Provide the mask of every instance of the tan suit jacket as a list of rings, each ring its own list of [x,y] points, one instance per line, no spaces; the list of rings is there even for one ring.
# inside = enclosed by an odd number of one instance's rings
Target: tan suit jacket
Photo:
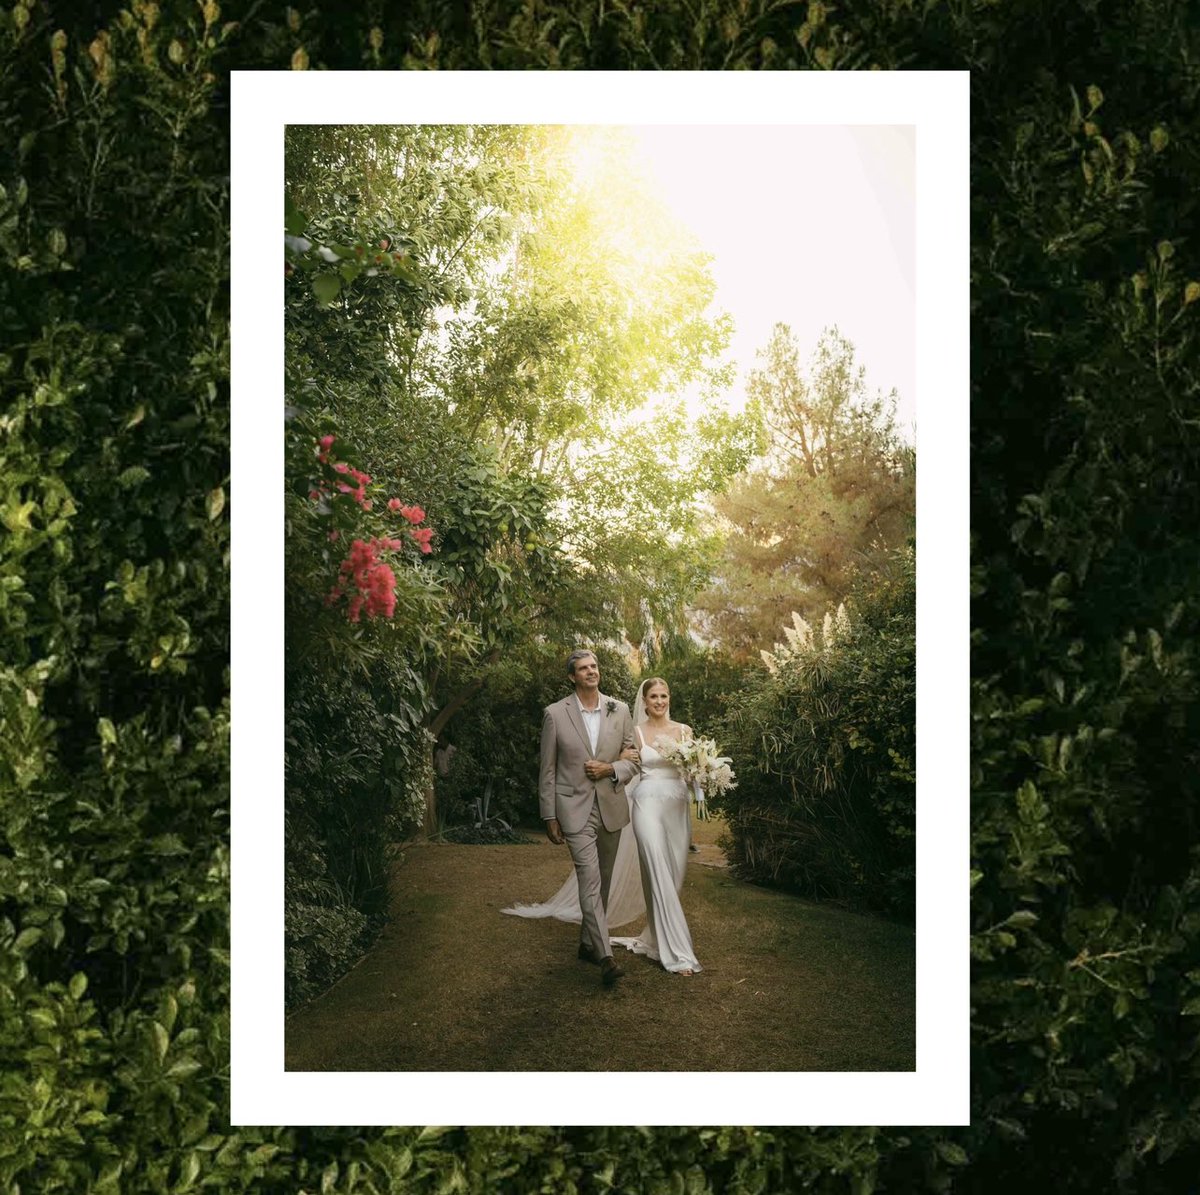
[[[577,696],[573,692],[566,698],[545,708],[542,726],[539,789],[540,816],[545,820],[556,817],[564,834],[578,833],[586,825],[594,801],[598,801],[602,824],[609,831],[619,830],[630,821],[625,785],[638,773],[638,765],[618,758],[624,748],[635,745],[631,713],[624,702],[600,694],[601,722],[594,754],[579,710]],[[592,758],[613,764],[616,776],[593,781],[587,778],[583,765]]]

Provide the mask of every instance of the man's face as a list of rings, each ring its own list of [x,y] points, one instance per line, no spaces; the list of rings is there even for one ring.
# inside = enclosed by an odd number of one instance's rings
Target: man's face
[[[598,691],[600,674],[598,664],[594,656],[588,656],[578,659],[575,663],[573,677],[576,691],[580,693],[590,693]]]

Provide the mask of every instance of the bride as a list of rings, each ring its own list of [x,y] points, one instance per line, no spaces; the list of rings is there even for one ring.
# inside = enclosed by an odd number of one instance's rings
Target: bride
[[[691,737],[690,727],[669,720],[669,688],[662,678],[649,678],[640,685],[634,711],[635,730],[641,761],[641,778],[627,790],[631,804],[631,822],[622,832],[614,864],[606,916],[610,926],[624,925],[646,911],[647,925],[637,937],[611,937],[612,942],[659,962],[668,971],[686,976],[700,970],[679,898],[686,870],[689,841],[688,786],[681,773],[654,746],[659,738],[677,741]],[[535,905],[516,905],[501,911],[522,917],[553,917],[565,921],[580,922],[577,882],[573,872],[549,901]]]

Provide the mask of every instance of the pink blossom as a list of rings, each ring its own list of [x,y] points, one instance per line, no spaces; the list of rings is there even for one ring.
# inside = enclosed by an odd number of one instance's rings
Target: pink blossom
[[[339,461],[334,464],[335,471],[344,474],[348,473],[350,471],[350,467],[345,461]]]
[[[335,440],[335,435],[329,434],[320,439],[319,443],[322,450],[327,454]]]
[[[410,522],[414,524],[418,524],[426,518],[424,510],[419,506],[401,506],[399,509],[401,514]]]
[[[393,497],[388,500],[387,506],[390,511],[396,511],[400,509],[402,505],[399,498]]]

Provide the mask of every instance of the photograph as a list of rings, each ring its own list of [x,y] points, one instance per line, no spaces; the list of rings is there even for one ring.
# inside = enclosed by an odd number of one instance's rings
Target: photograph
[[[292,124],[285,129],[284,292],[286,1067],[288,1071],[913,1072],[916,1064],[916,157],[913,125]]]

